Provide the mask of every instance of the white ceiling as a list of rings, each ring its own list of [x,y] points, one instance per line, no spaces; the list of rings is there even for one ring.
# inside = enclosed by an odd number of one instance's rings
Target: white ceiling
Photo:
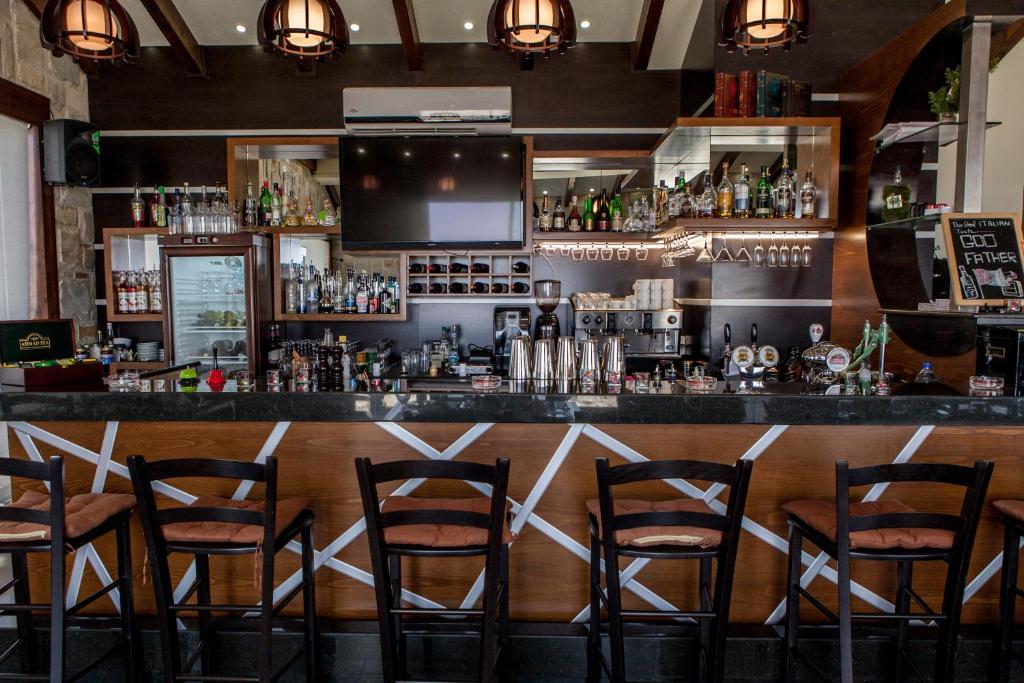
[[[262,0],[175,0],[176,5],[201,45],[256,45],[255,26]],[[413,0],[416,20],[421,41],[427,43],[465,43],[486,41],[486,22],[491,0]],[[588,19],[592,25],[587,29],[578,28],[578,41],[583,42],[630,42],[635,39],[643,0],[572,0],[578,23]],[[687,50],[702,0],[666,0],[649,69],[680,69]],[[397,44],[400,40],[392,4],[386,0],[338,0],[347,20],[360,26],[360,31],[350,33],[352,44]],[[167,42],[139,0],[120,0],[139,28],[142,46],[166,46]],[[239,33],[235,25],[244,25],[247,31]],[[466,21],[474,24],[472,31],[464,28]]]

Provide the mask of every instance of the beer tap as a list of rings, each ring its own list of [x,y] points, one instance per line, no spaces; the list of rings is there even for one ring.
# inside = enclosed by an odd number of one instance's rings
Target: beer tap
[[[722,377],[725,379],[730,376],[734,376],[738,374],[738,370],[733,363],[733,348],[731,342],[731,324],[725,323],[723,332],[725,345],[722,356],[720,360]]]

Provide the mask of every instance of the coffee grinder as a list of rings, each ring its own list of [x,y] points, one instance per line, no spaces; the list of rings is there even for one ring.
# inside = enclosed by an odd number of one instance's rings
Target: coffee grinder
[[[554,280],[536,280],[534,286],[537,306],[542,312],[535,322],[534,339],[557,339],[560,335],[560,323],[554,312],[560,301],[560,281]]]

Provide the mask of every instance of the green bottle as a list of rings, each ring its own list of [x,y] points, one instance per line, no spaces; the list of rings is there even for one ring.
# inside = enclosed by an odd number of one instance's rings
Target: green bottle
[[[619,232],[623,230],[622,204],[621,195],[616,193],[611,203],[611,227],[612,231]]]
[[[271,222],[272,206],[272,197],[269,190],[269,181],[264,180],[259,200],[259,225],[263,227],[269,227]]]
[[[593,210],[593,198],[591,194],[588,194],[584,204],[583,225],[583,231],[592,232],[595,228],[595,216]]]
[[[761,166],[761,176],[756,187],[755,198],[755,218],[773,218],[774,212],[772,193],[772,188],[768,176],[768,166]]]

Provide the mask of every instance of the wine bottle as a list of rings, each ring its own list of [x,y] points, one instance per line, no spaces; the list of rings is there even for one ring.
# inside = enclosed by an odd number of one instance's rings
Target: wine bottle
[[[423,293],[423,285],[420,283],[410,283],[408,286],[408,290],[409,294],[419,294]]]
[[[611,225],[610,212],[610,205],[606,191],[602,190],[600,202],[600,206],[597,212],[597,230],[606,232],[610,230]]]
[[[448,267],[444,264],[440,264],[436,263],[434,264],[430,264],[427,269],[429,273],[436,274],[443,274],[448,272]]]
[[[480,281],[472,283],[472,292],[475,294],[483,294],[488,293],[489,289],[488,285],[484,282],[478,282]]]
[[[512,267],[512,271],[515,273],[520,274],[530,273],[530,267],[528,263],[524,261],[515,261]]]
[[[455,274],[464,273],[468,272],[468,267],[464,263],[452,262],[449,268],[449,272]]]
[[[467,292],[467,288],[466,284],[458,282],[453,282],[449,287],[449,293],[454,294],[463,294]]]
[[[560,198],[556,198],[552,221],[552,230],[559,231],[565,231],[565,219],[566,217],[564,209],[562,206]]]
[[[490,268],[489,264],[485,263],[473,263],[470,267],[470,272],[475,273],[481,274],[485,274],[490,272]]]
[[[447,286],[442,283],[432,283],[429,285],[428,292],[431,294],[442,294],[447,293]]]
[[[593,209],[594,200],[592,194],[588,194],[585,200],[582,226],[584,231],[589,232],[594,231],[595,227],[595,217]]]
[[[773,218],[774,210],[771,185],[768,176],[768,166],[761,166],[761,176],[756,187],[755,198],[755,217],[765,219]]]
[[[574,195],[572,199],[571,207],[568,218],[567,230],[573,232],[580,231],[582,224],[582,220],[577,207],[577,199]]]
[[[733,184],[729,177],[729,164],[727,161],[723,163],[723,169],[722,178],[717,189],[717,208],[718,216],[724,218],[732,218],[735,192]]]
[[[516,282],[512,284],[511,291],[517,294],[524,294],[529,293],[530,287],[527,283],[523,282]]]
[[[409,266],[409,272],[413,274],[421,274],[426,272],[426,265],[421,263],[410,263]]]
[[[491,286],[491,293],[496,294],[505,294],[509,292],[509,285],[502,283],[493,283]]]

